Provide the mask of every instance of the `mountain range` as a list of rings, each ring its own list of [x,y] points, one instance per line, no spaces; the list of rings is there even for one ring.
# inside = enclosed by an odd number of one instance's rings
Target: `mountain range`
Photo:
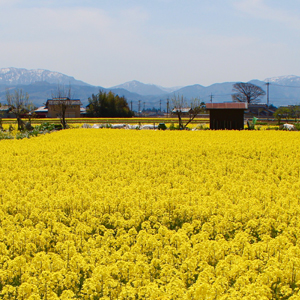
[[[2,68],[0,71],[0,102],[4,104],[6,101],[6,89],[13,90],[17,88],[21,89],[29,94],[31,101],[37,106],[41,106],[50,98],[54,95],[57,90],[58,85],[71,86],[73,98],[81,99],[83,105],[87,105],[89,97],[93,94],[97,94],[99,90],[110,91],[121,96],[125,96],[129,104],[132,105],[133,110],[137,110],[139,101],[140,101],[140,108],[159,108],[166,109],[167,99],[171,99],[175,96],[182,95],[187,99],[198,98],[205,102],[226,102],[231,101],[232,87],[235,82],[216,83],[209,86],[204,86],[197,84],[186,86],[179,86],[168,88],[153,84],[147,84],[134,80],[115,86],[109,88],[105,88],[101,86],[94,86],[61,73],[42,69],[30,70],[18,68]],[[250,82],[261,87],[266,91],[266,83],[270,82],[269,91],[269,102],[275,106],[295,104],[299,103],[300,76],[289,75],[283,76],[268,78],[263,81],[257,80],[251,80]],[[266,96],[260,99],[262,103],[266,103]]]

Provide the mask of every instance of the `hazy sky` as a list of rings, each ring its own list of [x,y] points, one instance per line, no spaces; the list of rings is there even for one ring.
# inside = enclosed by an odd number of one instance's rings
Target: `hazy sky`
[[[283,75],[300,75],[300,38],[300,1],[290,0],[84,0],[0,0],[0,67],[14,67],[32,69],[42,68],[63,73],[92,84],[107,87],[133,80],[161,85],[166,87],[199,84],[206,86],[216,82],[233,81],[245,81]]]

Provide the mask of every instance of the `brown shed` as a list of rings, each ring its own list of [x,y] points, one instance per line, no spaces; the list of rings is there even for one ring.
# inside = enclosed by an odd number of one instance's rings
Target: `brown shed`
[[[233,102],[229,103],[206,103],[206,109],[210,111],[210,129],[218,130],[223,129],[229,129],[240,130],[244,129],[244,112],[248,107],[248,103],[240,103]]]

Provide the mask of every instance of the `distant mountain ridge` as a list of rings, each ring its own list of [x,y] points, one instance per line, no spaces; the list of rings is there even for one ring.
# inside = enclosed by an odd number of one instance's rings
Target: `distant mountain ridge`
[[[170,93],[179,89],[181,87],[175,87],[167,88],[160,86],[152,84],[145,84],[136,80],[133,80],[120,85],[114,86],[109,89],[118,89],[120,88],[125,89],[130,92],[145,96],[152,95],[161,95]]]
[[[151,96],[147,90],[146,104],[150,107],[153,103],[157,107],[161,100],[165,103],[169,99],[177,95],[182,95],[188,100],[191,98],[199,98],[205,102],[228,102],[232,101],[232,90],[234,82],[225,82],[223,83],[216,83],[209,86],[205,86],[198,84],[191,85],[172,90],[172,92],[158,94],[154,92]],[[285,76],[281,76],[268,78],[263,81],[255,79],[248,82],[259,86],[266,91],[268,81],[270,84],[269,92],[270,100],[270,104],[277,106],[299,104],[300,102],[299,98],[300,76],[292,75]],[[131,82],[127,82],[126,85],[120,85],[125,89],[130,85],[130,92],[140,93],[141,84],[137,85],[135,80]],[[266,95],[260,99],[263,104],[267,102]],[[114,86],[116,93],[118,90],[118,86]],[[147,87],[149,88],[155,86],[152,84]]]
[[[61,73],[42,69],[29,70],[22,68],[2,68],[0,71],[0,102],[6,103],[6,89],[22,88],[24,92],[28,92],[31,101],[37,106],[43,105],[55,92],[58,84],[71,85],[74,98],[79,98],[85,106],[88,102],[88,98],[97,93],[101,90],[106,91],[111,91],[121,96],[125,96],[128,102],[132,106],[134,111],[138,109],[138,102],[142,108],[159,108],[166,109],[166,104],[169,98],[170,103],[173,96],[182,95],[188,100],[192,98],[199,98],[205,102],[226,102],[231,101],[232,87],[235,82],[216,83],[209,86],[205,86],[198,84],[180,87],[174,87],[168,88],[153,84],[145,84],[136,80],[131,81],[109,88],[104,88],[100,86],[94,86]],[[270,103],[276,106],[294,104],[299,104],[300,80],[299,76],[292,75],[282,76],[268,78],[263,81],[257,80],[251,80],[250,82],[261,87],[266,91],[266,83],[270,82]],[[266,96],[261,99],[261,102],[266,103]]]
[[[42,69],[35,69],[29,70],[22,68],[14,68],[12,67],[8,68],[0,68],[0,85],[18,85],[16,84],[26,85],[31,84],[37,82],[46,82],[56,84],[60,83],[61,84],[82,85],[88,86],[89,84],[82,82],[84,81],[77,80],[73,77],[65,75],[61,73]]]

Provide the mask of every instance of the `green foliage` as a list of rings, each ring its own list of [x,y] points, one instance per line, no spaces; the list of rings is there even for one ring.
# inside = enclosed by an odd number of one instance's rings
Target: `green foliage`
[[[9,133],[4,132],[0,132],[0,140],[5,139],[14,139],[14,137]]]
[[[177,126],[179,125],[175,126],[174,122],[172,122],[169,127],[169,130],[178,130],[179,128],[179,126]]]
[[[54,127],[57,126],[59,126],[57,125],[53,124],[52,124],[48,122],[43,122],[41,125],[37,126],[39,131],[51,131],[57,128]],[[59,124],[60,128],[61,126],[61,125],[60,126]]]
[[[26,122],[25,125],[25,129],[28,131],[30,131],[34,129],[31,124],[30,122]]]
[[[296,105],[289,107],[290,109],[290,117],[294,119],[295,119],[295,121],[296,123],[298,118],[299,120],[300,116],[300,105]]]
[[[54,129],[57,130],[62,130],[63,128],[62,124],[54,124]],[[67,128],[69,128],[67,124],[66,127]]]
[[[201,124],[197,126],[197,129],[200,130],[210,130],[210,128],[205,125]]]
[[[257,120],[256,116],[255,118],[254,116],[251,123],[248,119],[247,122],[248,130],[255,130],[255,127]]]
[[[256,122],[256,125],[260,125],[265,126],[263,125],[268,125],[268,122]]]
[[[44,134],[53,130],[57,130],[62,129],[62,125],[60,125],[52,124],[48,122],[45,122],[40,125],[33,127],[35,128],[31,127],[30,126],[31,130],[27,130],[19,131],[15,136],[10,133],[14,130],[14,128],[11,124],[9,127],[9,131],[7,132],[0,132],[0,140],[3,139],[22,139],[26,138],[35,137],[41,134]],[[25,128],[26,129],[26,125]]]
[[[17,140],[25,138],[29,138],[30,134],[26,131],[24,132],[18,132],[16,135],[16,139],[19,139]]]
[[[36,127],[39,131],[45,131],[60,130],[62,129],[62,125],[60,124],[55,124],[47,122],[43,122],[42,124]]]
[[[277,119],[279,125],[281,124],[281,120],[284,119],[287,121],[289,120],[287,119],[295,119],[295,123],[300,117],[300,105],[292,105],[294,106],[280,107],[275,111],[274,115],[275,119]]]
[[[158,130],[166,130],[167,128],[168,127],[164,124],[166,123],[160,123],[158,126]]]
[[[295,123],[294,126],[295,126],[295,130],[300,131],[300,123]]]
[[[286,119],[286,121],[291,117],[292,113],[292,108],[290,107],[280,107],[275,111],[274,116],[274,118],[277,119],[278,123],[279,126],[280,124],[282,119]]]
[[[265,130],[279,130],[279,127],[272,127],[268,126]]]
[[[127,118],[133,116],[133,113],[129,108],[126,98],[123,96],[121,97],[111,92],[107,93],[100,90],[98,94],[96,95],[93,94],[91,98],[88,99],[89,103],[87,110],[87,114],[91,117],[122,117]]]
[[[42,132],[42,134],[48,132],[48,130],[47,129],[43,130],[40,130],[40,129],[41,124],[40,126],[36,126],[33,130],[28,131],[24,130],[26,131],[21,131],[17,133],[15,138],[18,139],[22,139],[26,138],[35,137],[41,134]]]

